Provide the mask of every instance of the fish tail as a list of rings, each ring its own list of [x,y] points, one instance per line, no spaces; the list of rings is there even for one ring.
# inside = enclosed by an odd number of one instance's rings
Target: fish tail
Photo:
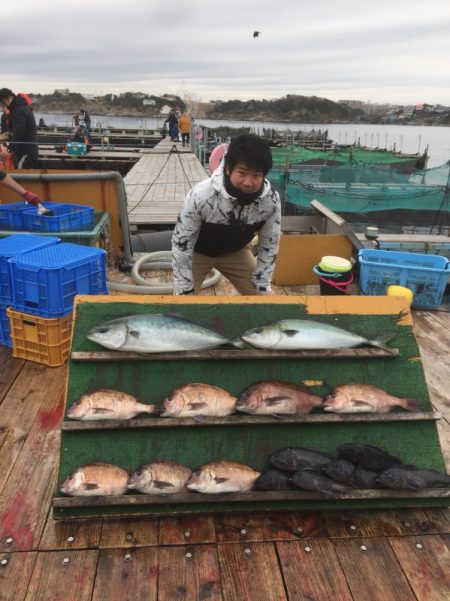
[[[230,340],[230,343],[236,348],[240,348],[240,349],[244,348],[248,348],[248,346],[246,342],[244,342],[241,338],[237,338],[233,340]]]
[[[387,344],[389,341],[396,337],[396,334],[387,334],[389,335],[384,335],[376,338],[376,339],[370,341],[371,345],[375,347],[390,351],[392,351],[392,348],[388,347]]]
[[[411,411],[413,412],[418,411],[421,409],[422,401],[418,399],[407,398],[406,400],[405,398],[406,404],[402,407],[407,411]]]

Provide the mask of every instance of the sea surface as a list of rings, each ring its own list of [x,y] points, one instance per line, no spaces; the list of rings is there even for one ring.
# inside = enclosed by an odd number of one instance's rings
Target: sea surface
[[[249,127],[256,133],[262,133],[264,128],[272,128],[278,131],[293,132],[328,131],[328,138],[339,144],[351,144],[356,143],[373,148],[392,149],[406,153],[423,153],[427,147],[429,158],[427,167],[435,167],[443,164],[450,160],[450,127],[434,126],[396,125],[391,124],[381,125],[359,124],[313,124],[246,121],[197,119],[197,124],[205,128],[215,128],[220,126],[237,127]],[[162,128],[165,118],[153,118],[123,117],[91,115],[92,125],[103,129],[114,128],[128,128],[157,129]],[[69,114],[58,114],[36,113],[36,119],[43,117],[47,125],[54,125],[71,127],[73,117]]]

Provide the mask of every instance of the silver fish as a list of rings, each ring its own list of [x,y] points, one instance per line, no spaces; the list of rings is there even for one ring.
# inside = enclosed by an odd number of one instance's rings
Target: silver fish
[[[191,490],[207,494],[215,494],[233,492],[242,492],[251,490],[256,480],[261,474],[249,466],[232,461],[220,460],[218,461],[213,461],[201,466],[198,470],[195,470],[187,484],[187,488]]]
[[[60,487],[61,492],[73,496],[123,495],[127,490],[128,476],[128,472],[114,465],[103,463],[95,463],[82,466],[69,475]]]
[[[130,477],[128,483],[128,488],[137,490],[143,493],[163,495],[168,494],[173,494],[187,491],[186,484],[192,474],[191,469],[183,465],[167,460],[157,460],[140,466]]]
[[[145,353],[171,352],[208,349],[223,345],[232,343],[229,339],[214,331],[201,326],[181,317],[165,314],[143,314],[123,317],[100,324],[89,331],[87,338],[109,349]]]
[[[227,416],[235,412],[236,398],[225,390],[216,386],[202,383],[191,383],[176,388],[163,402],[165,411],[162,413],[162,417],[184,417],[207,416]]]
[[[155,405],[151,404],[144,404],[137,401],[133,396],[121,391],[106,389],[101,389],[88,394],[83,395],[80,399],[71,404],[66,417],[77,420],[89,421],[123,419],[130,419],[141,413],[153,413],[155,409]]]
[[[312,320],[286,319],[248,330],[240,338],[255,347],[263,349],[288,350],[349,348],[364,345],[373,346],[379,348],[386,348],[386,344],[394,335],[385,336],[372,340],[366,338],[337,327]]]

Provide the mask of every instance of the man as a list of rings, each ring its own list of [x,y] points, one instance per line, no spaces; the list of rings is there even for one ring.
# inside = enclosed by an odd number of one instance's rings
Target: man
[[[271,280],[279,244],[281,217],[281,207],[279,195],[265,178],[272,165],[271,151],[266,141],[256,135],[244,134],[233,139],[224,158],[211,177],[197,184],[186,197],[178,218],[172,239],[172,248],[175,294],[191,294],[198,292],[204,279],[211,269],[215,268],[228,278],[241,295],[271,294]],[[249,244],[257,232],[259,241],[257,259],[253,255]]]
[[[19,184],[9,175],[4,170],[0,169],[0,184],[5,186],[22,197],[24,201],[28,203],[33,206],[39,206],[41,201],[38,195],[25,189]],[[3,153],[0,153],[0,158],[3,158]]]
[[[186,112],[183,112],[178,122],[178,127],[182,137],[182,146],[189,145],[190,141],[190,126],[191,128],[190,120]]]
[[[37,132],[36,124],[34,114],[25,97],[19,95],[15,95],[9,88],[2,88],[0,91],[0,103],[9,110],[9,126],[11,131],[9,139],[9,149],[14,153],[14,164],[16,168],[38,168],[38,155]]]

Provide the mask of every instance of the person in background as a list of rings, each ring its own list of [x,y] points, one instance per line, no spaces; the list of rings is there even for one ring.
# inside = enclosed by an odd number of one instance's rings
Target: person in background
[[[14,164],[16,168],[38,168],[38,153],[37,132],[36,123],[33,111],[26,98],[22,95],[17,95],[7,88],[0,89],[0,103],[9,110],[9,124],[10,130],[9,145],[9,149],[13,154]]]
[[[182,146],[189,145],[190,143],[190,126],[191,128],[190,120],[186,112],[183,112],[178,122],[178,127],[182,137]]]
[[[38,195],[25,189],[19,184],[9,175],[4,170],[0,169],[0,184],[5,186],[22,197],[24,201],[28,203],[33,206],[38,206],[41,202],[41,201]],[[3,158],[3,153],[0,153],[0,158]]]
[[[80,119],[82,124],[84,121],[84,125],[87,130],[90,131],[91,123],[91,119],[89,115],[84,109],[80,109]]]
[[[175,111],[173,109],[164,123],[168,123],[169,130],[169,134],[171,141],[175,142],[179,142],[178,136],[179,132],[178,131],[178,119]]]
[[[233,139],[220,165],[209,178],[196,185],[186,197],[177,220],[172,239],[172,250],[174,278],[174,291],[176,295],[198,293],[206,276],[213,267],[225,275],[242,295],[271,294],[271,281],[279,244],[281,224],[281,205],[279,196],[265,177],[272,165],[271,149],[265,140],[253,134],[244,134]],[[253,256],[250,243],[257,232],[259,240],[257,258]]]

